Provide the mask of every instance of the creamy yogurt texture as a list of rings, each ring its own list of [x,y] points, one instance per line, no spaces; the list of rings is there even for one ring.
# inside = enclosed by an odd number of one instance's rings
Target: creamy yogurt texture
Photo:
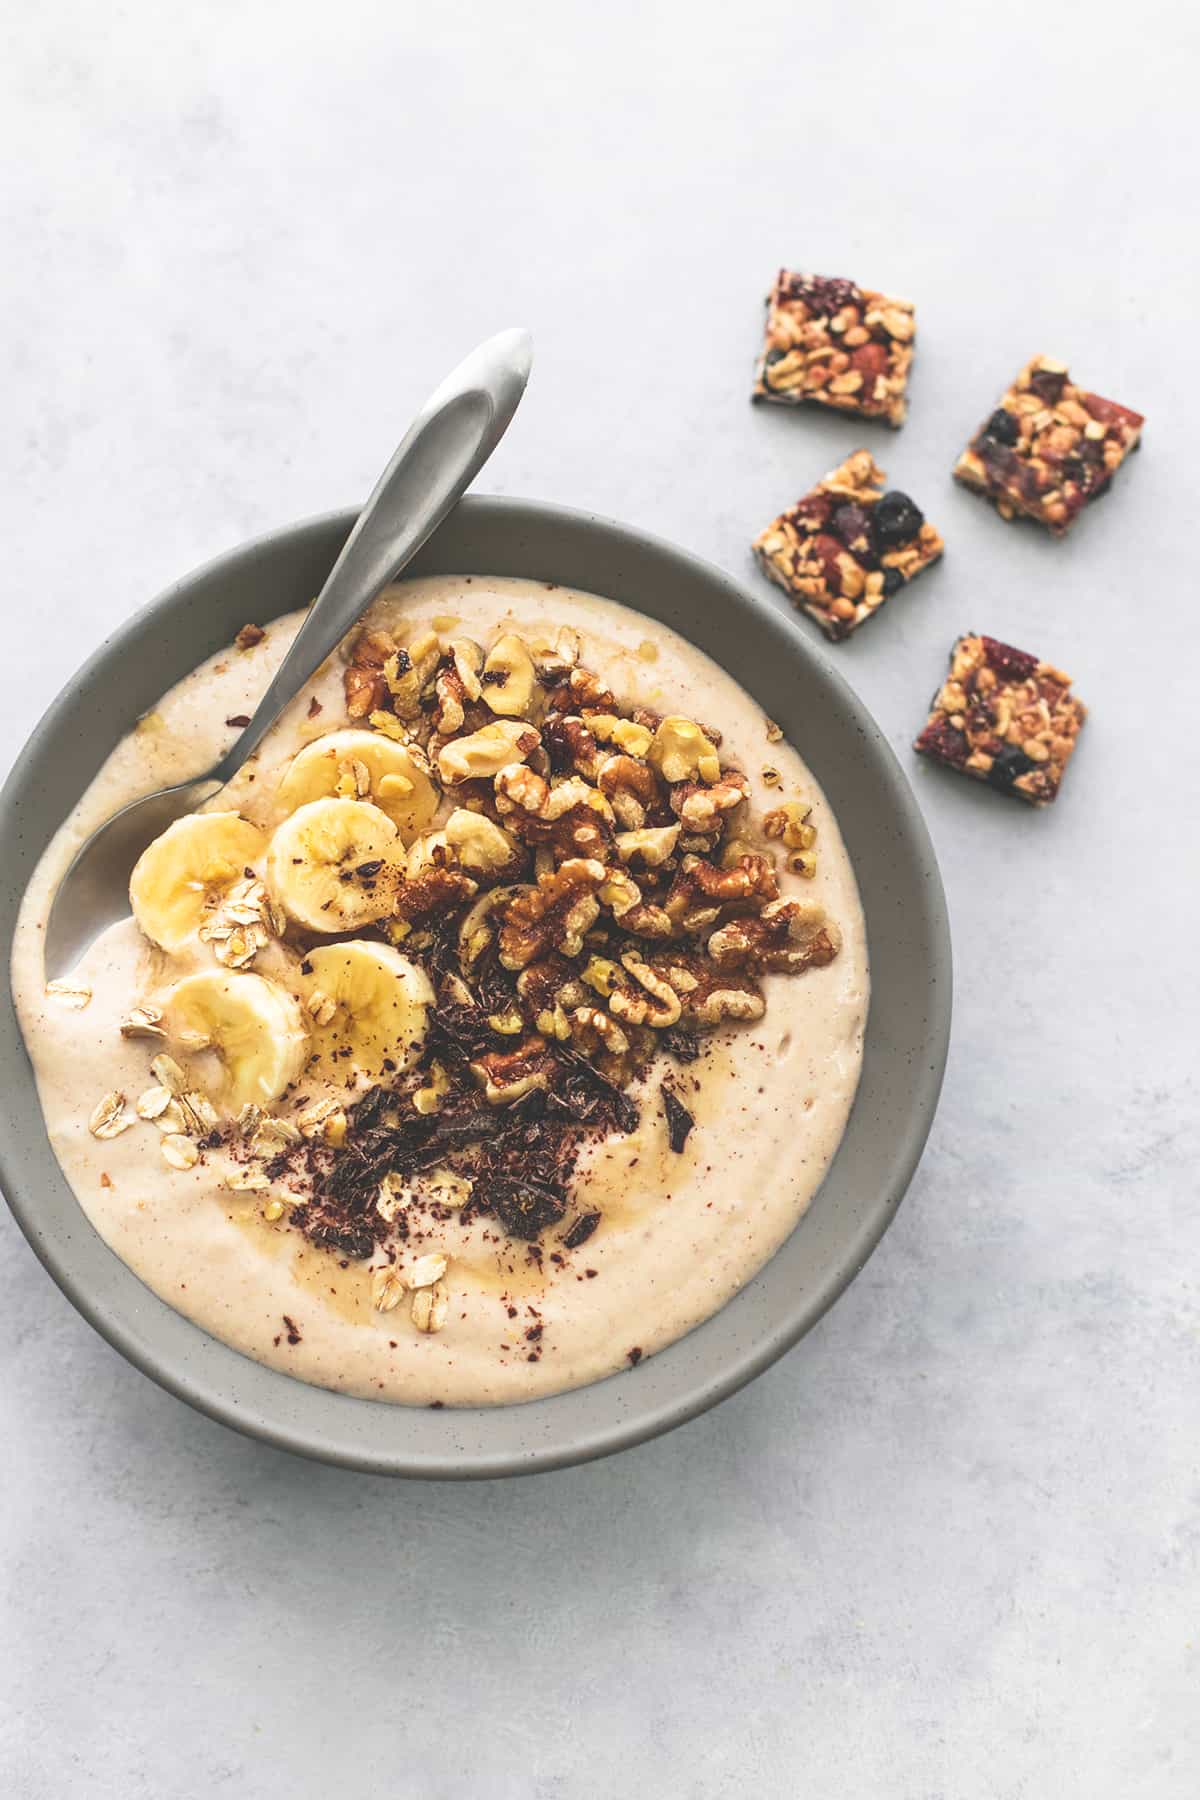
[[[92,1105],[114,1088],[133,1098],[149,1086],[149,1046],[118,1031],[131,1007],[189,968],[212,967],[211,950],[198,942],[170,963],[126,920],[101,935],[76,972],[93,996],[78,1012],[45,995],[41,932],[53,890],[81,841],[127,800],[207,769],[238,733],[227,721],[251,712],[299,626],[300,612],[275,621],[253,651],[226,650],[182,680],[116,749],[45,853],[24,900],[13,951],[14,990],[53,1149],[89,1220],[111,1248],[166,1302],[244,1354],[314,1384],[391,1402],[460,1405],[515,1403],[601,1378],[665,1346],[721,1307],[782,1244],[810,1203],[842,1138],[859,1077],[868,993],[867,947],[855,878],[835,820],[812,775],[786,742],[769,742],[762,709],[706,656],[660,624],[596,596],[514,579],[441,577],[406,582],[382,597],[371,616],[409,638],[424,626],[490,643],[503,630],[534,638],[563,623],[580,633],[583,662],[610,683],[622,702],[709,721],[725,735],[721,755],[748,775],[754,816],[799,796],[812,804],[819,862],[814,880],[783,876],[783,893],[821,902],[843,932],[840,955],[798,977],[766,975],[766,1017],[713,1035],[705,1056],[682,1071],[660,1056],[635,1094],[642,1111],[637,1131],[590,1148],[576,1180],[580,1207],[603,1214],[594,1236],[559,1264],[498,1233],[494,1219],[449,1217],[422,1248],[448,1254],[446,1326],[434,1334],[414,1330],[406,1309],[375,1311],[368,1273],[265,1216],[264,1195],[229,1191],[234,1165],[226,1149],[209,1150],[192,1169],[166,1168],[157,1130],[144,1123],[104,1141],[87,1129]],[[265,823],[279,776],[300,746],[345,723],[341,664],[335,656],[305,689],[220,803]],[[697,1120],[681,1155],[670,1151],[657,1088],[667,1073]],[[269,975],[281,953],[272,945],[254,966]],[[538,1326],[536,1361],[526,1333]]]

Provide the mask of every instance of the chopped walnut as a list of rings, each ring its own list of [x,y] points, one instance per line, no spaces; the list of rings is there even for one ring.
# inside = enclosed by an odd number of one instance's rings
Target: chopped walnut
[[[575,772],[592,781],[596,779],[599,761],[599,753],[596,739],[582,718],[572,714],[552,713],[543,720],[541,727],[543,745],[548,755],[551,771],[555,773]]]
[[[507,969],[518,970],[553,949],[573,958],[583,949],[583,937],[599,915],[600,905],[595,893],[605,878],[604,864],[590,858],[569,858],[552,874],[540,877],[535,889],[521,893],[509,904],[500,935],[500,960]]]
[[[758,854],[743,854],[731,868],[719,868],[697,856],[685,856],[665,903],[665,909],[671,918],[686,925],[696,911],[704,913],[711,908],[754,900],[761,902],[773,901],[778,895],[778,882],[774,869],[766,857]]]
[[[833,960],[841,946],[841,935],[836,925],[827,919],[823,906],[791,900],[776,900],[755,916],[732,918],[708,938],[707,952],[719,969],[745,968],[757,973],[770,971],[795,973],[811,967],[821,967]]]
[[[469,735],[451,740],[438,749],[436,760],[440,774],[447,784],[456,785],[468,780],[494,776],[508,764],[524,760],[540,741],[540,733],[524,721],[498,720]]]
[[[520,637],[511,633],[500,637],[486,658],[481,678],[483,698],[493,713],[510,718],[522,718],[528,714],[536,692],[537,680],[534,664],[527,647]]]
[[[686,718],[675,715],[664,719],[658,727],[648,753],[648,759],[668,783],[674,784],[698,778],[707,783],[716,783],[721,773],[716,747],[698,724]]]
[[[640,861],[649,868],[662,867],[674,853],[679,839],[681,826],[677,825],[662,827],[645,827],[617,834],[614,842],[622,862]]]
[[[383,673],[384,665],[396,651],[395,640],[387,632],[365,631],[360,633],[351,645],[351,660],[344,672],[343,682],[347,714],[351,720],[366,718],[371,712],[384,706],[388,696],[388,687]]]
[[[546,1089],[549,1085],[552,1063],[545,1040],[542,1036],[535,1034],[525,1039],[511,1051],[489,1053],[471,1063],[471,1073],[484,1091],[484,1095],[489,1105],[498,1106],[510,1105],[523,1098],[535,1088]]]
[[[691,832],[709,833],[720,824],[722,817],[740,805],[749,795],[748,779],[738,771],[722,770],[718,782],[705,786],[689,780],[678,784],[671,789],[670,806],[684,828]]]
[[[642,992],[626,986],[615,990],[610,999],[610,1010],[620,1018],[634,1025],[647,1025],[657,1030],[669,1028],[678,1022],[682,1011],[682,1003],[679,995],[667,980],[637,954],[630,952],[621,957],[622,965]]]
[[[660,789],[653,770],[645,763],[623,753],[604,756],[598,765],[597,780],[600,791],[610,802],[617,821],[626,829],[635,830],[644,827],[648,812],[660,798]]]

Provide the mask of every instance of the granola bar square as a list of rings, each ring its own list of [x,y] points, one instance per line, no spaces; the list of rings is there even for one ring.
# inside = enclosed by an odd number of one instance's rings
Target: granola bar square
[[[812,490],[765,529],[751,546],[761,568],[833,641],[841,641],[882,607],[888,598],[943,555],[943,539],[908,496],[897,490],[885,491],[886,476],[866,450],[859,450],[826,476]]]
[[[1054,801],[1086,715],[1086,706],[1071,694],[1071,678],[1049,663],[985,635],[967,634],[958,639],[951,654],[949,676],[934,698],[928,720],[913,746],[919,753],[1037,806]]]
[[[905,417],[908,373],[912,361],[915,326],[913,303],[861,287],[849,280],[780,270],[768,300],[764,347],[757,364],[753,397],[788,405],[810,402],[899,426]]]
[[[1040,522],[1057,536],[1064,536],[1086,505],[1106,492],[1114,473],[1139,442],[1144,416],[1075,385],[1064,362],[1041,354],[1028,363],[954,465],[957,480],[990,498],[1005,520],[1019,514]]]

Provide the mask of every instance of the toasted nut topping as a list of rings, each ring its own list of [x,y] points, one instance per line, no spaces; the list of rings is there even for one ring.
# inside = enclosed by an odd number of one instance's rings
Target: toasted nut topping
[[[568,675],[579,659],[581,652],[581,644],[578,634],[570,628],[563,627],[552,645],[549,640],[537,639],[529,646],[538,676],[543,680],[556,680]]]
[[[269,1222],[276,1222],[283,1216],[285,1209],[283,1201],[276,1197],[267,1201],[263,1208],[263,1218]]]
[[[483,697],[493,712],[506,718],[522,718],[528,711],[533,699],[536,682],[534,663],[523,640],[514,634],[507,634],[499,639],[485,660],[481,681]]]
[[[581,979],[603,997],[608,997],[621,983],[621,973],[618,965],[607,959],[592,955],[582,973]]]
[[[411,740],[411,734],[396,716],[384,710],[372,710],[367,721],[371,727],[394,741],[408,745]],[[350,717],[354,716],[352,711]]]
[[[467,780],[493,777],[509,763],[524,760],[540,741],[540,734],[531,726],[520,720],[499,720],[474,733],[450,741],[438,751],[437,764],[444,781],[451,785]]]
[[[609,714],[589,713],[586,719],[587,727],[599,742],[615,744],[621,750],[634,758],[645,758],[653,740],[653,733],[645,726],[634,721]]]
[[[647,760],[671,784],[697,778],[706,782],[715,782],[720,774],[720,762],[715,747],[695,722],[679,716],[672,716],[663,720],[656,732],[647,754]]]
[[[619,920],[640,904],[642,899],[641,890],[628,874],[621,870],[613,869],[606,872],[605,880],[598,890],[598,898],[602,904],[610,908],[614,917]]]
[[[89,1131],[99,1139],[114,1138],[133,1124],[135,1120],[125,1111],[125,1095],[117,1090],[106,1095],[93,1109],[88,1122]]]
[[[169,1134],[161,1139],[160,1147],[163,1158],[169,1166],[178,1170],[186,1170],[195,1165],[198,1160],[199,1153],[196,1144],[189,1138],[179,1134]]]
[[[644,991],[640,996],[628,989],[619,989],[610,997],[610,1011],[631,1024],[644,1024],[656,1029],[668,1028],[678,1022],[682,1009],[680,998],[665,980],[633,953],[627,953],[621,957],[622,965]]]
[[[449,648],[453,659],[454,668],[462,687],[464,697],[472,703],[478,701],[482,692],[479,676],[484,664],[484,652],[479,644],[469,638],[459,638],[451,641]]]
[[[600,1009],[586,1005],[574,1008],[571,1017],[571,1036],[582,1040],[586,1047],[594,1037],[600,1047],[614,1055],[623,1055],[629,1050],[629,1040],[614,1019]]]
[[[436,1333],[444,1327],[448,1311],[448,1292],[443,1282],[438,1281],[433,1286],[418,1288],[413,1295],[411,1310],[412,1321],[417,1330],[423,1333]]]
[[[493,874],[512,865],[519,855],[518,846],[506,832],[485,815],[459,807],[451,813],[444,827],[445,841],[455,852],[462,867],[474,873]]]
[[[422,693],[435,676],[441,653],[441,646],[435,633],[426,631],[419,634],[410,645],[397,651],[384,662],[383,669],[384,678],[392,695],[396,714],[403,720],[413,721],[419,716]]]
[[[677,824],[670,827],[642,828],[617,834],[615,840],[619,856],[623,862],[639,860],[649,867],[658,867],[667,861],[674,851],[679,837],[681,826]]]
[[[781,840],[785,848],[792,850],[809,850],[816,840],[816,828],[809,823],[812,809],[807,803],[789,802],[767,814],[763,820],[763,829],[768,838]]]

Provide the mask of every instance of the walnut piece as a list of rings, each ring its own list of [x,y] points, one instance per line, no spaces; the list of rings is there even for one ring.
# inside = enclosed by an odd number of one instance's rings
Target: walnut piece
[[[583,937],[599,916],[600,904],[595,894],[605,877],[605,865],[592,858],[569,858],[553,873],[539,878],[536,888],[518,895],[509,906],[500,934],[500,960],[504,967],[517,971],[553,949],[573,958],[583,949]]]
[[[796,973],[811,967],[821,967],[833,960],[841,946],[841,933],[819,904],[789,900],[776,900],[764,907],[758,915],[731,919],[708,938],[707,953],[718,969],[747,969],[757,973],[770,971]]]

